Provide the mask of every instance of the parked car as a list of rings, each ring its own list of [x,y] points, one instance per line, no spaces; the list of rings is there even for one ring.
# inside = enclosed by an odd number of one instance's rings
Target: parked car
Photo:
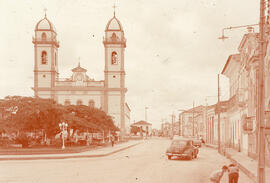
[[[198,152],[199,152],[198,148],[193,145],[193,140],[189,139],[184,139],[185,138],[181,139],[176,139],[172,140],[172,142],[169,148],[167,149],[166,154],[168,156],[168,160],[169,159],[174,156],[182,158],[186,158],[190,160],[197,158]]]
[[[201,139],[193,139],[193,145],[196,147],[202,147],[202,143]]]

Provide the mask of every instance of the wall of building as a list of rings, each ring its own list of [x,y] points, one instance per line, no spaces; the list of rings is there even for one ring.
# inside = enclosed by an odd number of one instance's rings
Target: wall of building
[[[58,103],[64,105],[66,100],[69,100],[71,105],[76,105],[78,100],[82,101],[82,105],[86,105],[87,106],[89,105],[89,101],[93,100],[96,108],[100,108],[101,106],[102,100],[101,102],[102,96],[102,92],[98,91],[56,91],[55,93],[57,100]]]
[[[125,106],[125,132],[126,134],[130,134],[130,124],[131,126],[130,121],[130,110],[128,106],[127,107],[127,103]]]

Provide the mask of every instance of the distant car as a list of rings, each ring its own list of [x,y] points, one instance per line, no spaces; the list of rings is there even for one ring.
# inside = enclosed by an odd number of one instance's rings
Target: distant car
[[[171,157],[175,156],[177,157],[186,158],[191,160],[195,158],[197,158],[198,152],[199,152],[198,148],[193,145],[193,140],[189,139],[174,139],[171,144],[169,148],[167,149],[166,154],[168,157],[168,159],[171,159]]]
[[[196,147],[202,147],[202,140],[200,139],[193,139],[193,145]]]

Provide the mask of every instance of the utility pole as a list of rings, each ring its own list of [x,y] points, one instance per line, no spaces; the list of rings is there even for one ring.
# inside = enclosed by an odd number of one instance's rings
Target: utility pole
[[[265,12],[265,2],[264,0],[260,0],[260,12],[259,33],[259,67],[257,72],[258,76],[257,81],[258,81],[257,98],[257,104],[256,117],[258,125],[258,135],[259,145],[258,149],[259,157],[258,155],[257,183],[265,183],[265,152],[264,121],[264,70],[264,44],[265,40],[264,37],[264,32]]]
[[[145,107],[145,120],[147,123],[147,111],[148,107]]]
[[[181,117],[181,113],[179,113],[179,136],[181,136],[181,122],[182,124]]]
[[[194,102],[193,100],[193,104],[192,115],[192,125],[193,131],[192,132],[193,138],[194,136]]]
[[[172,136],[174,136],[174,114],[172,114]]]
[[[171,116],[172,118],[172,125],[171,123],[172,127],[172,138],[174,135],[174,125],[173,127],[174,123],[174,114],[173,112]]]
[[[219,75],[218,73],[218,101],[217,105],[218,117],[218,152],[221,153],[221,149],[220,134],[220,82],[219,78],[220,80]]]
[[[208,142],[209,132],[208,118],[207,117],[208,113],[208,109],[207,96],[205,99],[206,104],[205,105],[205,114],[204,118],[205,122],[205,140],[204,138],[205,142]]]

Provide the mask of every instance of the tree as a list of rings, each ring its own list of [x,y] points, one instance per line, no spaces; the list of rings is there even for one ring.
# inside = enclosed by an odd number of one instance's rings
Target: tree
[[[89,108],[88,106],[80,105],[77,106],[73,105],[65,106],[58,104],[54,101],[50,99],[34,98],[30,97],[12,96],[8,96],[1,100],[0,101],[0,108],[2,116],[0,119],[0,131],[7,131],[11,129],[16,132],[21,132],[44,131],[47,137],[54,137],[60,130],[58,124],[63,121],[67,122],[70,130],[71,127],[75,133],[76,130],[89,131],[89,132],[114,131],[119,130],[114,124],[111,117],[107,115],[104,111],[94,108]]]
[[[5,116],[3,124],[8,124],[7,126],[12,127],[14,131],[28,132],[38,130],[45,130],[45,132],[49,136],[55,135],[58,126],[58,122],[61,118],[63,111],[62,106],[56,104],[53,100],[47,99],[36,98],[28,97],[12,96],[8,96],[0,103],[0,107],[5,111]]]

